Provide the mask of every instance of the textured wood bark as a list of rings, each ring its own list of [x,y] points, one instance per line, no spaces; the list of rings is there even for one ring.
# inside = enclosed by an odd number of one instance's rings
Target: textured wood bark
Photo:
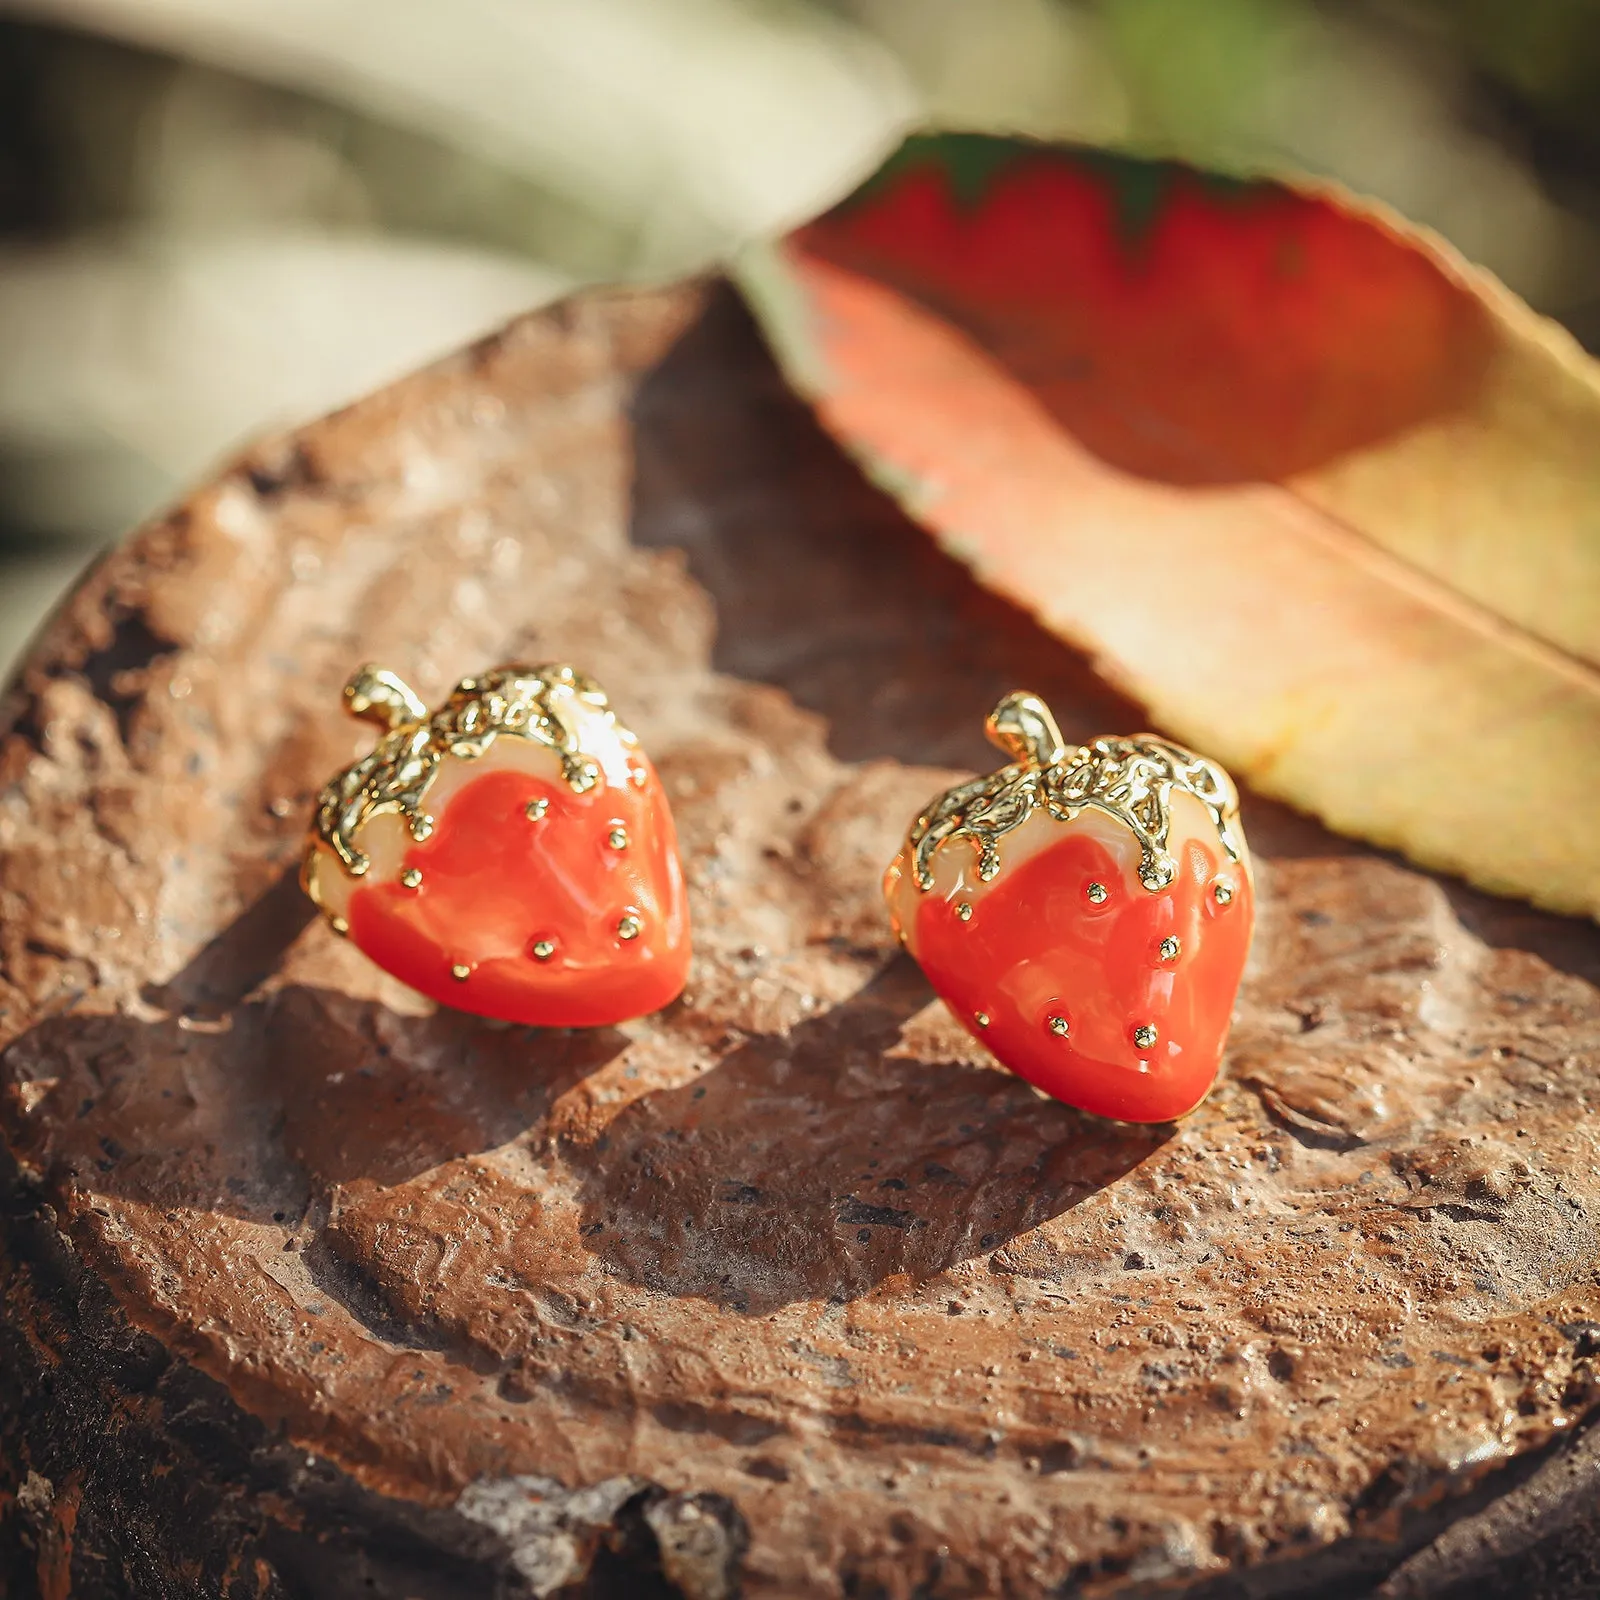
[[[38,644],[11,699],[0,759],[0,1075],[7,1163],[0,1354],[0,1568],[17,1596],[597,1594],[935,1596],[1593,1593],[1599,1453],[1585,1431],[1600,1350],[1600,1172],[1589,1106],[1600,1082],[1600,933],[1469,895],[1258,802],[1245,815],[1262,866],[1263,918],[1223,1084],[1181,1127],[1106,1125],[1044,1100],[979,1057],[889,941],[876,881],[909,816],[959,768],[984,764],[982,714],[1009,687],[1045,692],[1075,736],[1139,724],[1081,661],[947,564],[814,430],[724,289],[582,298],[250,457],[135,538],[88,582]],[[696,915],[696,966],[683,1003],[626,1029],[544,1034],[432,1014],[312,920],[291,873],[314,789],[359,743],[337,700],[352,664],[379,658],[434,695],[460,674],[512,657],[573,659],[598,676],[659,763],[679,816]]]

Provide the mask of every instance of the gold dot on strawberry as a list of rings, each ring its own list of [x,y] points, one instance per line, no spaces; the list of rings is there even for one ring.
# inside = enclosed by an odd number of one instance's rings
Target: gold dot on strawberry
[[[997,773],[947,791],[919,817],[884,881],[894,929],[952,1011],[1003,1064],[1068,1105],[1123,1120],[1158,1123],[1193,1110],[1215,1081],[1250,942],[1254,891],[1233,786],[1219,767],[1151,735],[1065,746],[1043,702],[1021,695],[1009,697],[990,719],[990,734],[1015,760]]]
[[[305,865],[305,884],[330,921],[383,969],[441,1004],[504,1020],[551,1026],[601,1026],[657,1010],[678,996],[686,980],[690,950],[685,890],[670,810],[658,776],[630,733],[618,724],[599,686],[568,667],[506,667],[463,682],[443,707],[421,721],[414,696],[365,694],[364,679],[399,682],[370,668],[358,673],[345,697],[363,715],[373,705],[389,728],[374,753],[335,778],[323,792]]]

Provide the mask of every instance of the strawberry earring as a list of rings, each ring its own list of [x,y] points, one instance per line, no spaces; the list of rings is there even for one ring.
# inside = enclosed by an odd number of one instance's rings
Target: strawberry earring
[[[894,930],[951,1010],[1003,1064],[1059,1100],[1093,1113],[1135,1122],[1165,1121],[1193,1110],[1213,1085],[1247,956],[1253,919],[1253,888],[1233,783],[1219,766],[1157,737],[1098,738],[1083,746],[1068,746],[1043,700],[1020,692],[1004,699],[987,721],[988,736],[1010,759],[1009,766],[945,792],[917,819],[884,880]]]
[[[331,780],[320,795],[307,843],[301,881],[330,924],[387,972],[443,1005],[512,1022],[554,1026],[602,1026],[657,1010],[678,996],[686,980],[690,950],[684,884],[672,819],[660,781],[634,736],[619,724],[600,685],[568,665],[506,666],[461,682],[433,713],[394,673],[366,665],[344,687],[346,709],[384,729],[374,750]]]

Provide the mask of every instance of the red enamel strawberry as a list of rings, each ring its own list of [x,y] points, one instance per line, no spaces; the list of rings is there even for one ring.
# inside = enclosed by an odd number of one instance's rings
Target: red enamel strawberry
[[[1218,766],[1154,736],[1097,739],[1082,747],[1065,746],[1047,706],[1031,695],[1015,694],[988,719],[989,737],[1012,757],[1012,765],[946,792],[918,819],[884,881],[894,929],[952,1011],[1001,1062],[1052,1096],[1087,1111],[1135,1122],[1161,1122],[1193,1110],[1214,1082],[1249,947],[1254,910],[1251,876],[1232,783]]]
[[[689,960],[689,926],[674,827],[660,780],[631,733],[619,724],[598,684],[567,666],[507,667],[462,682],[432,715],[401,679],[374,667],[363,668],[345,688],[347,707],[387,730],[372,753],[332,780],[320,797],[302,879],[333,926],[388,972],[443,1005],[515,1022],[557,1026],[602,1026],[661,1008],[682,992]]]

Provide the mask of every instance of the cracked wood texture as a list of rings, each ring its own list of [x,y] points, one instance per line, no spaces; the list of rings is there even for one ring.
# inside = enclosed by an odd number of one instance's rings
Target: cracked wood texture
[[[0,1027],[7,1164],[0,1355],[0,1587],[15,1596],[624,1596],[1467,1595],[1593,1593],[1600,1177],[1590,1103],[1600,1088],[1598,931],[1484,900],[1246,797],[1263,912],[1222,1083],[1181,1126],[1120,1127],[1048,1102],[983,1058],[890,941],[877,881],[910,816],[958,771],[987,766],[982,716],[1011,687],[1045,693],[1073,737],[1140,725],[1086,665],[939,555],[816,431],[726,288],[582,297],[248,457],[110,557],[45,632],[11,694],[0,761]],[[598,676],[661,767],[681,828],[697,941],[690,991],[667,1012],[614,1030],[540,1032],[431,1011],[313,920],[291,877],[315,788],[370,737],[339,713],[345,674],[374,658],[436,697],[459,675],[512,658],[572,660]]]

